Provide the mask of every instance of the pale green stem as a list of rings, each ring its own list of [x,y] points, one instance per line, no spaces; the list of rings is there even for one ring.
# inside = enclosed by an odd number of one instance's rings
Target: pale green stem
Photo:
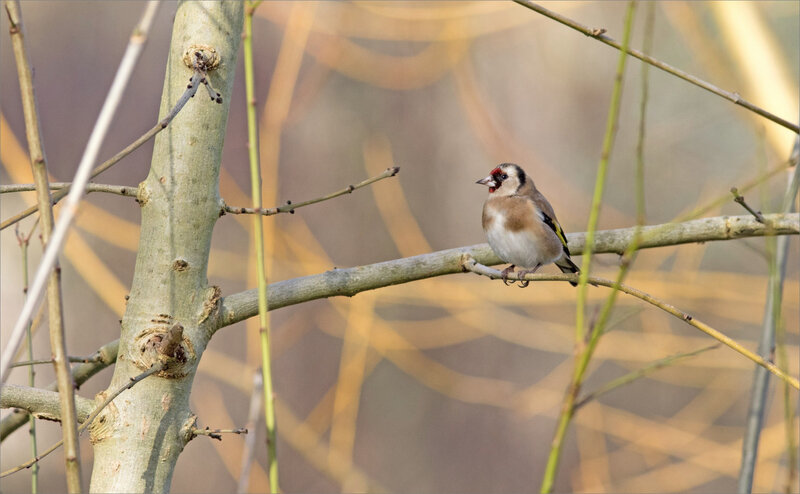
[[[268,309],[266,268],[263,233],[263,219],[261,215],[253,215],[254,233],[257,262],[258,309],[261,345],[265,419],[267,434],[268,462],[268,473],[271,493],[279,493],[278,467],[276,451],[276,421],[271,370],[270,345],[270,333]],[[253,60],[252,31],[253,14],[259,2],[248,2],[245,12],[243,46],[247,108],[248,136],[252,191],[252,203],[254,209],[262,209],[260,164],[259,159]]]
[[[574,374],[565,396],[541,485],[541,493],[552,493],[563,444],[568,426],[574,413],[574,406],[591,353],[590,347],[585,346],[585,316],[587,292],[587,283],[589,276],[595,237],[606,179],[608,164],[614,142],[621,99],[623,78],[627,59],[627,53],[636,2],[632,1],[628,4],[624,25],[622,48],[618,63],[608,116],[591,208],[586,237],[586,247],[583,253],[578,287],[576,323],[576,342],[581,354],[577,359]],[[593,339],[600,333],[593,332]],[[614,297],[617,290],[613,291],[611,297]],[[639,237],[637,228],[635,237]]]

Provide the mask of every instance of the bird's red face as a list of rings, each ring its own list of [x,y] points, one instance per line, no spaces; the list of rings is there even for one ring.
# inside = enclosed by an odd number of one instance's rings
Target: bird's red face
[[[492,170],[488,176],[476,182],[478,184],[485,185],[489,187],[489,192],[492,193],[496,191],[500,187],[504,180],[508,179],[508,175],[501,167],[497,167]]]

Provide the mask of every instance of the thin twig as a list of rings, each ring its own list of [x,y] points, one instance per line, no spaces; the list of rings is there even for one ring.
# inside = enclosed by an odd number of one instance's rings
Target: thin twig
[[[72,371],[75,384],[78,388],[90,378],[102,370],[116,362],[119,345],[119,340],[115,340],[102,346],[89,358],[89,362],[73,367]],[[0,420],[0,441],[4,440],[9,435],[23,425],[27,417],[21,414],[11,414]],[[54,381],[43,389],[53,391],[58,391],[58,384]]]
[[[284,213],[294,214],[295,209],[325,201],[347,194],[381,180],[387,178],[395,176],[399,171],[399,167],[391,167],[378,175],[365,180],[356,184],[349,185],[343,189],[321,197],[298,203],[293,203],[289,201],[284,205],[269,209],[261,208],[256,208],[234,207],[225,205],[223,207],[224,212],[234,214],[257,214],[265,216],[269,216]]]
[[[153,365],[150,369],[130,379],[129,382],[119,388],[111,394],[107,396],[105,400],[92,411],[84,422],[77,428],[79,433],[86,429],[107,405],[111,403],[117,396],[126,390],[132,388],[133,386],[147,377],[162,370],[166,366],[162,363],[158,363]],[[24,469],[28,468],[54,451],[63,444],[63,439],[46,450],[40,455],[20,465],[0,473],[0,478],[2,478]],[[62,418],[62,425],[65,423]]]
[[[258,308],[263,381],[264,405],[266,432],[268,470],[270,493],[276,494],[280,491],[278,463],[277,458],[277,428],[272,377],[271,372],[270,328],[267,287],[267,279],[262,217],[257,215],[253,217],[257,272]],[[253,210],[258,211],[262,210],[261,179],[258,148],[258,134],[256,114],[255,83],[253,60],[252,29],[254,12],[257,5],[248,2],[244,20],[243,49],[245,76],[248,134],[248,142]]]
[[[627,48],[627,53],[636,58],[708,91],[751,111],[796,133],[800,133],[800,126],[775,115],[743,99],[739,94],[723,90],[697,77],[680,70],[641,52],[631,48]],[[557,13],[544,8],[530,0],[513,0],[517,3],[573,29],[619,50],[623,49],[621,44],[608,36],[604,35],[605,29],[592,29]]]
[[[595,391],[589,393],[577,401],[574,405],[575,410],[607,393],[641,378],[645,377],[660,369],[670,366],[682,360],[693,357],[711,350],[718,348],[721,344],[717,343],[696,350],[669,356],[658,360],[624,375],[607,383]]]
[[[670,314],[703,332],[757,364],[765,368],[795,389],[800,389],[800,383],[797,378],[791,376],[774,364],[746,348],[726,335],[670,304],[660,300],[640,290],[624,284],[619,284],[619,291],[640,299]],[[518,281],[577,281],[578,274],[562,274],[558,275],[538,274],[529,274],[521,277],[514,273],[507,279]],[[478,263],[470,257],[464,256],[462,263],[463,269],[494,279],[503,279],[500,271]],[[612,288],[616,285],[615,281],[597,277],[590,277],[588,282],[594,285]]]
[[[114,194],[123,196],[136,197],[138,192],[138,187],[134,186],[111,185],[107,184],[87,183],[85,190],[87,193],[96,192],[101,192]],[[35,190],[35,184],[11,184],[7,185],[0,185],[0,194],[30,191]],[[72,184],[68,182],[51,182],[49,186],[51,190],[55,190],[68,189]]]
[[[225,433],[240,434],[248,434],[247,428],[227,429],[209,429],[207,426],[205,429],[193,428],[192,427],[191,432],[192,436],[197,436],[201,435],[209,437],[221,441],[222,439],[221,434]]]
[[[31,360],[16,362],[10,366],[13,368],[16,367],[28,366],[32,366],[45,364],[51,364],[55,361],[52,359],[29,359]],[[66,358],[69,362],[76,363],[86,363],[99,361],[99,357],[78,357],[70,356]]]
[[[30,307],[28,317],[18,323],[12,335],[13,347],[9,346],[3,354],[8,359],[0,363],[0,383],[4,382],[8,375],[9,365],[21,343],[23,336],[30,331],[30,315],[42,289],[47,283],[47,291],[50,344],[57,381],[61,390],[59,394],[61,413],[66,422],[62,428],[67,489],[71,493],[82,492],[82,481],[74,393],[69,365],[66,360],[67,352],[64,326],[61,283],[61,272],[57,257],[53,255],[48,268],[45,272],[37,271],[32,288],[27,294],[24,305]],[[37,203],[39,207],[43,242],[48,250],[58,246],[57,234],[54,230],[54,219],[51,205],[46,157],[42,140],[31,65],[25,42],[24,28],[21,9],[17,0],[6,0],[5,6],[11,28],[10,32],[17,70],[32,172],[36,189]]]
[[[743,196],[740,195],[738,189],[735,187],[731,187],[730,191],[734,197],[734,201],[741,205],[756,218],[756,220],[760,222],[765,224],[765,219],[761,212],[753,209],[748,205]]]

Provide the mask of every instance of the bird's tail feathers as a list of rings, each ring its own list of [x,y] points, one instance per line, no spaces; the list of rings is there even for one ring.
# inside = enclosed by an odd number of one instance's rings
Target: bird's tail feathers
[[[578,273],[581,271],[578,267],[569,257],[565,255],[556,263],[557,267],[564,273]],[[572,286],[577,286],[577,283],[569,281]]]

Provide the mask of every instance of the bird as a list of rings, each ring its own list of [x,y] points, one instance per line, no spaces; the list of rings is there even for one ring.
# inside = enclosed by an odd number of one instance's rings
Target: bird
[[[536,187],[534,183],[521,167],[513,163],[502,163],[491,170],[488,176],[475,183],[489,187],[489,194],[483,206],[482,225],[490,246],[497,256],[510,265],[501,272],[503,282],[508,286],[508,274],[514,272],[515,267],[525,268],[517,274],[522,276],[536,272],[541,266],[553,263],[564,273],[580,273],[579,267],[571,260],[566,237],[549,202]],[[528,287],[528,281],[523,281],[519,287]],[[570,285],[577,286],[575,282],[570,281]]]

